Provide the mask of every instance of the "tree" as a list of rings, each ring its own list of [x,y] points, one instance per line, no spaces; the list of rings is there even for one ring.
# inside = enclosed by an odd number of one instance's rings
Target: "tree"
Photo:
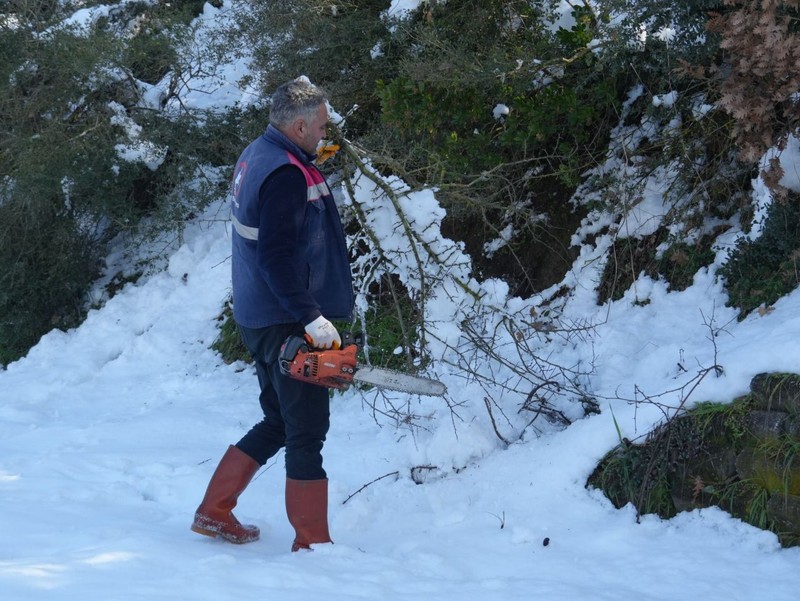
[[[209,196],[174,193],[177,186],[196,177],[198,166],[215,159],[226,164],[225,146],[214,151],[196,146],[214,133],[214,127],[237,127],[224,118],[199,119],[188,111],[169,115],[165,109],[171,87],[153,102],[144,93],[163,78],[177,86],[186,63],[177,51],[191,33],[187,25],[204,3],[155,4],[135,3],[99,8],[85,24],[68,22],[68,3],[12,2],[0,25],[0,232],[0,365],[17,359],[49,329],[74,327],[88,309],[86,294],[99,272],[108,241],[122,231],[135,231],[144,216],[158,216],[156,228],[179,230],[181,221]],[[204,137],[196,135],[200,126],[209,126]],[[216,195],[218,182],[208,180]]]

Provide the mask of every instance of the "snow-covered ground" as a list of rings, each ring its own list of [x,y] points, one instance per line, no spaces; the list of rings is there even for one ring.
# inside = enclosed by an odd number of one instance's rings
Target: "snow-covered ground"
[[[599,493],[584,486],[597,461],[617,440],[609,411],[578,421],[565,430],[486,452],[484,439],[473,440],[468,423],[454,428],[443,418],[431,434],[378,426],[357,391],[334,396],[325,464],[331,481],[330,522],[335,544],[306,553],[289,553],[293,534],[284,516],[282,454],[264,468],[241,498],[238,517],[261,526],[262,540],[239,547],[199,536],[189,531],[190,520],[219,457],[259,416],[256,378],[248,366],[224,364],[208,347],[217,334],[217,318],[229,287],[229,239],[223,223],[194,226],[164,272],[126,288],[72,332],[48,334],[27,356],[0,373],[0,597],[10,601],[45,599],[222,599],[257,595],[285,599],[587,599],[787,599],[796,599],[800,549],[781,550],[775,536],[747,525],[714,508],[687,513],[667,522],[648,515],[637,525],[633,508],[617,510]],[[597,339],[598,388],[609,391],[636,383],[652,390],[666,390],[679,352],[687,357],[706,354],[698,309],[723,299],[704,281],[682,294],[655,293],[647,308],[617,302]],[[799,357],[800,293],[779,301],[773,313],[730,326],[717,344],[726,375],[711,381],[700,398],[727,400],[745,392],[749,378],[760,370],[795,368]],[[645,409],[620,402],[613,406],[616,419],[628,433],[649,421]],[[418,486],[410,477],[413,466],[445,467]],[[462,393],[451,379],[449,394],[457,401]],[[472,457],[459,471],[449,469],[464,457]]]

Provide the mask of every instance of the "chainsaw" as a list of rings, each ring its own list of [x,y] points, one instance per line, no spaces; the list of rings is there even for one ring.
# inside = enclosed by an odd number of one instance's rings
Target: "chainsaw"
[[[358,345],[349,333],[343,332],[341,348],[332,350],[313,349],[305,338],[297,335],[290,336],[282,345],[279,360],[280,369],[283,374],[300,381],[335,389],[346,389],[354,382],[402,392],[433,396],[443,396],[447,390],[443,383],[427,378],[372,366],[359,365],[356,356]]]

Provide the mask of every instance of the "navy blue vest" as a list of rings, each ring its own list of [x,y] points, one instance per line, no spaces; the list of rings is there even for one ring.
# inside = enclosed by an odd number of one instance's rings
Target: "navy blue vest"
[[[233,179],[231,216],[233,223],[232,258],[233,309],[236,322],[248,328],[258,328],[287,323],[299,322],[305,325],[321,314],[332,320],[350,320],[354,304],[352,280],[345,238],[333,197],[323,176],[312,163],[313,157],[304,152],[273,126],[269,126],[263,135],[252,142],[242,153],[237,162]],[[304,211],[302,230],[288,272],[293,276],[279,282],[281,289],[293,288],[293,299],[282,298],[274,292],[267,279],[276,277],[259,264],[259,238],[264,245],[264,234],[259,232],[262,211],[266,203],[281,201],[279,197],[270,198],[261,192],[265,182],[275,170],[286,165],[295,165],[305,178],[307,202]]]

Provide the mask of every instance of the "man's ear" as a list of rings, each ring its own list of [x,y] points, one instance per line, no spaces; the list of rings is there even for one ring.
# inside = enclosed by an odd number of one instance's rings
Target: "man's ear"
[[[298,117],[292,124],[292,131],[296,136],[301,137],[303,136],[307,126],[304,120]]]

